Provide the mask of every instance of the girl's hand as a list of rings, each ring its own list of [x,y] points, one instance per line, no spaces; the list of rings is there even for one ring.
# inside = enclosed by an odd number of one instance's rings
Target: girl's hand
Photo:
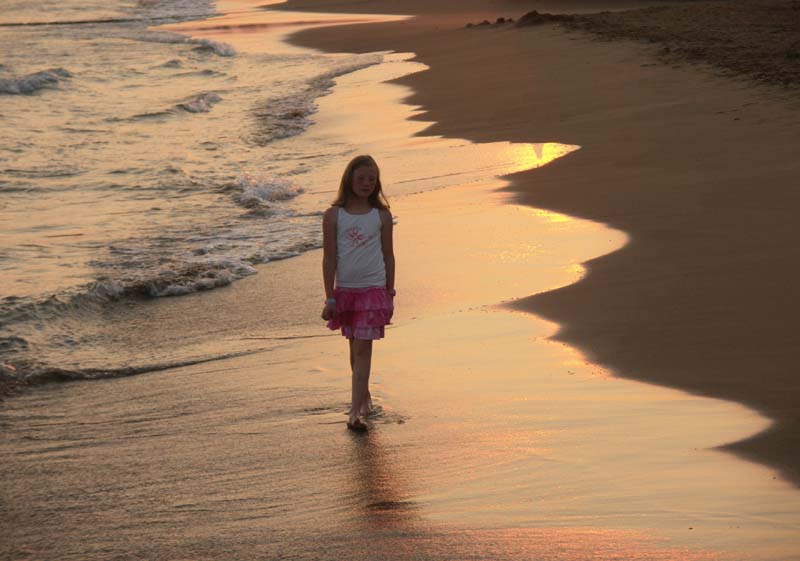
[[[336,306],[335,302],[331,303],[332,302],[327,302],[323,308],[321,316],[323,320],[328,321],[332,319],[335,319],[336,315]]]

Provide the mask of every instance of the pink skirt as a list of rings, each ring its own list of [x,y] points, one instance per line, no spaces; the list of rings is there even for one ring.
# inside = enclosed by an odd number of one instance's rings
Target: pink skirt
[[[337,313],[335,318],[328,321],[327,325],[331,330],[341,329],[342,335],[350,339],[376,340],[384,337],[384,326],[389,324],[393,313],[393,299],[389,294],[385,287],[347,288],[338,287],[333,291],[336,302]]]

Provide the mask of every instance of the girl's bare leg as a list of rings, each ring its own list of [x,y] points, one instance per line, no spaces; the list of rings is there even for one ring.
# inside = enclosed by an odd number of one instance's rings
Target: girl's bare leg
[[[349,345],[349,359],[351,368],[351,372],[352,372],[354,365],[353,343],[354,339],[348,339]]]
[[[356,415],[366,416],[373,413],[373,406],[368,384],[371,368],[371,341],[369,341],[370,345],[370,363],[367,368],[366,398],[362,404],[360,410],[356,411]],[[349,357],[351,369],[351,372],[354,372],[355,361],[355,357],[353,349],[353,345],[354,339],[348,339],[349,343]],[[351,403],[350,415],[354,411]]]
[[[355,421],[362,412],[363,408],[368,406],[369,394],[368,386],[371,367],[372,341],[367,340],[351,339],[352,377],[352,400],[350,412],[350,422]]]

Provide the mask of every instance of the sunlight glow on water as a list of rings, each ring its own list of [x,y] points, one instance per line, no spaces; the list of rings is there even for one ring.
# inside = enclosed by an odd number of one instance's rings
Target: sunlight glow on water
[[[508,159],[516,163],[516,167],[510,170],[511,173],[518,171],[522,171],[542,166],[568,154],[579,147],[573,146],[558,143],[548,142],[549,143],[529,144],[511,144],[508,149],[509,152]]]

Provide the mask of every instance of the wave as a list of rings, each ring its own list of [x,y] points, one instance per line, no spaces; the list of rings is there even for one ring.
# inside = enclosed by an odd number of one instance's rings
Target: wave
[[[203,39],[187,38],[186,43],[195,44],[197,45],[194,50],[202,52],[204,51],[208,51],[218,55],[228,57],[236,55],[236,51],[233,46],[207,39]]]
[[[251,113],[255,120],[254,130],[247,139],[258,146],[263,146],[273,141],[298,135],[307,129],[313,122],[310,118],[317,110],[316,100],[329,92],[335,83],[335,78],[383,62],[383,55],[379,54],[355,55],[336,67],[313,78],[306,83],[304,88],[288,96],[266,100],[255,107]]]
[[[158,297],[182,295],[227,285],[239,278],[255,273],[253,266],[236,260],[210,257],[204,265],[188,266],[179,271],[165,271],[159,276],[130,281],[104,279],[60,294],[38,297],[7,297],[0,300],[0,395],[4,380],[31,383],[76,379],[92,379],[133,374],[182,365],[178,363],[157,365],[93,368],[71,367],[69,363],[81,365],[86,363],[82,357],[93,356],[93,361],[125,361],[126,349],[114,355],[106,355],[105,330],[96,327],[112,317],[124,318],[131,306],[142,305],[142,297]],[[163,356],[175,355],[174,348]]]
[[[0,299],[0,327],[7,328],[11,325],[30,321],[43,323],[58,317],[62,317],[67,314],[79,314],[86,311],[90,311],[108,302],[119,298],[124,292],[121,288],[101,283],[91,283],[70,293],[46,295],[38,297],[26,297],[10,296]],[[27,348],[27,342],[22,336],[13,335],[0,338],[0,351],[7,351]]]
[[[277,178],[269,175],[262,175],[244,174],[237,179],[232,188],[236,192],[233,196],[234,201],[241,206],[248,209],[255,214],[262,215],[269,215],[275,212],[275,207],[273,203],[290,200],[303,193],[304,189],[298,186],[290,180]]]
[[[341,64],[334,68],[317,76],[311,80],[312,87],[328,90],[334,85],[333,80],[337,77],[365,68],[379,64],[383,62],[384,56],[378,53],[371,53],[369,54],[357,55],[349,59],[343,64]]]
[[[73,177],[85,173],[85,169],[80,168],[76,166],[71,166],[53,163],[49,165],[36,166],[28,168],[6,168],[1,171],[13,177],[28,179],[66,177]]]
[[[31,322],[44,323],[68,315],[78,315],[94,312],[108,304],[126,297],[158,297],[182,295],[228,285],[234,281],[256,273],[253,264],[239,259],[214,256],[209,256],[196,263],[187,263],[177,268],[168,268],[156,271],[138,271],[139,276],[118,279],[102,278],[62,293],[32,297],[9,296],[0,300],[0,325],[4,330],[14,324]],[[0,352],[26,348],[25,339],[15,335],[0,337]]]
[[[183,66],[183,62],[179,59],[172,59],[164,63],[157,66],[157,68],[182,68]]]
[[[126,6],[118,6],[126,15],[115,16],[111,15],[71,18],[65,11],[63,19],[53,19],[53,6],[47,6],[44,10],[33,12],[29,10],[21,13],[12,6],[2,14],[9,19],[0,22],[0,27],[72,26],[116,25],[135,24],[153,26],[175,22],[206,18],[216,13],[212,2],[205,0],[171,0],[167,2],[159,0],[139,0],[134,4],[130,4]],[[92,6],[86,6],[85,9],[91,10]],[[37,19],[43,16],[49,19]]]
[[[128,118],[112,117],[106,119],[106,122],[112,123],[129,121],[127,122],[144,121],[151,119],[155,119],[172,116],[175,112],[174,108],[172,109],[138,114]]]
[[[0,393],[4,386],[39,385],[50,383],[109,379],[133,376],[176,368],[208,363],[221,360],[258,353],[264,350],[259,348],[250,350],[222,354],[178,361],[153,363],[144,365],[101,368],[63,368],[41,364],[20,362],[15,365],[7,362],[0,362]]]
[[[65,69],[61,68],[51,68],[51,69],[35,72],[19,78],[14,78],[0,79],[0,94],[8,94],[12,95],[31,94],[45,88],[55,87],[62,79],[72,77],[72,73]]]
[[[228,57],[235,56],[237,53],[234,47],[228,44],[215,41],[208,39],[187,37],[176,33],[168,32],[146,32],[131,38],[145,42],[172,44],[182,44],[195,45],[195,51],[202,52],[210,52],[219,56]]]
[[[35,21],[13,22],[0,22],[0,27],[24,27],[47,26],[68,26],[91,25],[130,23],[138,23],[142,22],[152,24],[161,23],[159,22],[176,19],[168,17],[166,18],[104,18],[76,20],[55,20]]]
[[[222,97],[213,92],[204,92],[190,97],[185,101],[178,103],[171,108],[163,110],[137,114],[130,117],[109,117],[104,120],[109,123],[144,121],[172,117],[181,114],[190,113],[194,114],[201,113],[207,113],[211,111],[214,105],[222,101]]]
[[[214,105],[222,100],[221,96],[213,92],[206,92],[192,97],[190,100],[179,104],[175,107],[191,113],[200,113],[209,112]]]
[[[277,248],[264,253],[255,252],[245,257],[214,255],[215,251],[226,248],[231,244],[223,240],[196,249],[187,254],[176,255],[173,260],[160,268],[152,268],[152,263],[163,262],[167,258],[144,249],[132,249],[115,246],[110,247],[111,254],[119,259],[113,266],[115,277],[107,276],[58,294],[25,297],[9,296],[0,299],[0,333],[13,325],[31,322],[43,324],[66,315],[76,316],[97,311],[108,304],[126,298],[154,298],[178,296],[219,288],[256,273],[255,265],[289,258],[321,246],[317,240],[302,238],[281,249]],[[0,352],[25,347],[25,339],[16,335],[0,336]],[[259,199],[270,195],[256,194]],[[98,267],[105,264],[93,263]]]
[[[143,295],[151,297],[179,296],[226,286],[237,280],[256,273],[252,263],[231,257],[214,256],[206,258],[202,262],[190,264],[179,270],[171,270],[161,271],[158,276],[139,280],[123,284],[123,294],[130,295]]]

